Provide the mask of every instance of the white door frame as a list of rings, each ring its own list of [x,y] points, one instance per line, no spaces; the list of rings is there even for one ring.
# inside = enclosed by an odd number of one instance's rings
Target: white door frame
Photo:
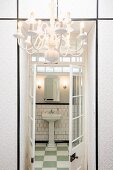
[[[31,154],[30,159],[31,165],[31,169],[34,170],[35,170],[35,119],[36,103],[36,64],[34,64],[32,68],[33,68],[33,74],[31,69],[29,75],[29,81],[31,77],[31,82],[29,84],[29,99],[30,97],[29,101],[30,99],[29,103],[30,107],[29,108],[29,134],[30,146],[31,146],[30,148],[31,152],[30,152]]]

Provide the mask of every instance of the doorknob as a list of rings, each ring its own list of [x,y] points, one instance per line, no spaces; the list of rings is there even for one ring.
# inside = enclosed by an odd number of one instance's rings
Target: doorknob
[[[34,163],[35,159],[33,158],[31,158],[31,163]]]
[[[78,159],[78,157],[75,152],[74,154],[70,156],[70,162],[71,162],[76,159]]]

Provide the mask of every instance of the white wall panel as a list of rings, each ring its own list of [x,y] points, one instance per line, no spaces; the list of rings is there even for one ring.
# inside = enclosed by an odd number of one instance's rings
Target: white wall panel
[[[39,18],[50,18],[50,4],[51,0],[33,0],[35,1],[29,0],[19,0],[19,17],[24,18],[28,18],[31,11],[34,11],[36,13],[36,17]],[[57,11],[55,11],[55,16],[57,13]],[[55,0],[55,4],[56,2],[56,0]]]
[[[59,14],[64,14],[69,11],[70,11],[71,15],[71,18],[96,18],[96,0],[75,0],[77,1],[73,0],[59,0]]]
[[[16,22],[14,21],[0,21],[0,169],[3,170],[16,170],[17,168],[17,51],[16,46],[17,48],[16,40],[13,36],[13,34],[16,30]]]
[[[99,84],[99,129],[99,170],[112,170],[113,168],[113,21],[99,21],[99,57],[98,55],[99,61],[99,80],[98,78]]]
[[[95,133],[95,108],[95,89],[95,81],[96,77],[95,72],[96,54],[96,46],[95,48],[96,42],[96,26],[94,25],[88,35],[88,51],[87,68],[87,80],[88,88],[86,93],[88,94],[88,119],[87,123],[88,127],[88,169],[90,170],[94,170],[96,169],[95,164],[95,144],[96,140]]]
[[[107,0],[109,1],[105,0],[99,0],[99,17],[102,18],[113,18],[113,0]]]
[[[17,11],[16,13],[17,7],[17,0],[0,0],[0,18],[12,18],[10,17],[15,18],[17,15]]]

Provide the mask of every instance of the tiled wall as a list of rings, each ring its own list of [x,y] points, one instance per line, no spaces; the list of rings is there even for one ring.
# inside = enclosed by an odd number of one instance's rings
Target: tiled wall
[[[55,140],[59,141],[64,140],[69,140],[69,105],[45,105],[39,104],[41,105],[36,105],[36,141],[47,141],[49,136],[49,127],[48,122],[47,122],[44,120],[42,120],[42,115],[43,113],[51,111],[52,108],[52,111],[56,112],[58,112],[56,113],[61,114],[61,119],[55,122]]]

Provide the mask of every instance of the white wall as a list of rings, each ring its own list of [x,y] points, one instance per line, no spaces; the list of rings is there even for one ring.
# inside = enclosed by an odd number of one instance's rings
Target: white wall
[[[23,170],[28,169],[29,150],[28,131],[28,99],[29,101],[28,92],[28,83],[29,67],[28,56],[25,54],[23,50],[19,50],[21,51],[20,54],[20,170]]]
[[[98,58],[99,62],[99,79],[98,77],[99,85],[99,130],[99,170],[112,170],[113,168],[113,21],[99,21],[99,54]]]
[[[59,15],[60,13],[64,15],[67,13],[65,12],[70,12],[71,16],[71,18],[96,18],[96,0],[75,0],[77,1],[73,0],[59,0]]]
[[[17,42],[15,38],[14,39],[13,34],[16,30],[16,21],[10,21],[4,20],[6,21],[0,21],[0,170],[16,170],[17,168]]]
[[[88,35],[88,50],[87,67],[87,92],[86,92],[88,96],[87,101],[89,102],[87,103],[88,109],[88,118],[87,123],[88,129],[87,134],[88,132],[88,170],[95,170],[95,140],[96,142],[95,135],[95,109],[94,111],[95,105],[95,73],[95,68],[96,52],[96,47],[95,49],[96,42],[95,44],[96,38],[95,31],[96,26],[94,25]]]
[[[42,1],[38,0],[33,0],[35,1],[29,0],[19,0],[19,17],[22,18],[28,18],[31,12],[34,11],[36,16],[36,18],[50,18],[50,13],[51,15],[50,10],[50,4],[51,0],[40,0]],[[57,16],[57,7],[55,11],[55,16]],[[55,0],[55,5],[57,2],[57,0]]]
[[[99,0],[99,17],[102,18],[113,18],[113,0],[105,1],[107,0]]]
[[[17,10],[17,1],[15,0],[11,0],[3,1],[5,0],[0,0],[0,18],[16,18],[17,13],[16,8]]]

